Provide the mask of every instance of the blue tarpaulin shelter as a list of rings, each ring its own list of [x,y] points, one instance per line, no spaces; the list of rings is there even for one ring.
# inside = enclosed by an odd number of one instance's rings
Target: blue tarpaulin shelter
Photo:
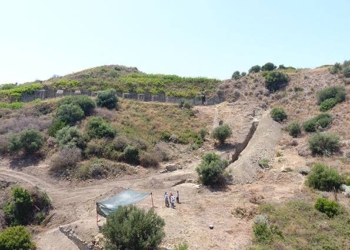
[[[125,206],[133,204],[138,202],[146,198],[146,197],[150,195],[152,196],[152,193],[143,193],[131,190],[130,189],[126,189],[125,191],[106,200],[102,201],[96,202],[96,206],[97,214],[102,215],[100,216],[106,217],[111,213],[116,210],[121,206]],[[152,208],[153,206],[153,197],[152,199]]]

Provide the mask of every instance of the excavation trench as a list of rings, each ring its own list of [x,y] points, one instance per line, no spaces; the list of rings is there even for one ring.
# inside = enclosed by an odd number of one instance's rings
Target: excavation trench
[[[275,147],[281,136],[281,125],[273,120],[269,115],[269,111],[265,111],[261,117],[254,116],[254,120],[250,123],[250,128],[242,142],[237,144],[236,149],[232,156],[232,163],[227,167],[231,176],[230,181],[231,184],[244,184],[253,182],[262,170],[258,164],[259,160],[266,158],[267,159],[272,160],[274,155]]]

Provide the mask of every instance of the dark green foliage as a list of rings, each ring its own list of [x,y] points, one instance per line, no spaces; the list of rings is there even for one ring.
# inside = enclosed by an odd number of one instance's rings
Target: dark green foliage
[[[320,133],[318,132],[309,138],[308,142],[310,150],[314,154],[322,155],[326,156],[330,156],[335,152],[339,150],[340,144],[339,136],[329,133]]]
[[[24,153],[26,154],[30,154],[34,153],[40,149],[43,146],[44,142],[43,135],[38,130],[34,129],[27,129],[22,131],[19,135],[14,135],[10,137],[9,144],[9,148],[10,152],[16,152],[23,149]]]
[[[34,250],[35,248],[35,244],[31,240],[31,236],[28,230],[23,226],[16,226],[14,227],[10,227],[5,230],[1,233],[0,234],[0,249],[3,250]]]
[[[346,94],[344,87],[340,86],[332,86],[319,91],[317,94],[318,105],[319,104],[320,104],[324,101],[331,98],[335,98],[337,102],[338,103],[339,103],[345,100]]]
[[[294,122],[290,124],[289,124],[287,128],[288,132],[289,130],[289,135],[290,135],[294,138],[298,137],[301,133],[301,128],[299,123],[295,122]]]
[[[338,103],[337,99],[333,98],[328,98],[330,99],[327,99],[320,104],[320,111],[327,111],[331,109]]]
[[[350,76],[350,66],[346,66],[348,67],[343,68],[342,73],[345,77],[349,78]]]
[[[131,163],[138,163],[139,161],[139,149],[133,146],[129,145],[124,149],[123,156],[126,162]]]
[[[54,118],[51,126],[48,130],[48,135],[51,135],[49,136],[55,137],[57,132],[58,131],[62,129],[62,128],[66,126],[66,124],[62,121],[56,118]]]
[[[229,138],[232,134],[232,129],[226,124],[222,124],[224,125],[220,125],[213,130],[212,135],[213,138],[219,141],[220,144],[224,144],[227,138]]]
[[[279,65],[278,69],[281,70],[286,69],[286,67],[282,64],[283,65]]]
[[[86,138],[84,138],[83,134],[75,127],[69,127],[67,126],[57,131],[55,138],[56,136],[56,141],[60,147],[61,149],[66,147],[70,148],[73,147],[77,147],[81,149],[84,149],[86,145]]]
[[[232,79],[236,79],[236,80],[240,78],[241,76],[239,71],[235,71],[232,75]]]
[[[332,121],[332,117],[330,114],[326,113],[324,113],[317,115],[317,116],[310,119],[303,124],[303,129],[307,132],[314,132],[316,131],[318,127],[324,128],[328,127],[331,123]]]
[[[241,77],[243,77],[247,75],[247,73],[245,72],[241,72]]]
[[[63,98],[60,102],[60,107],[61,105],[70,104],[75,104],[79,106],[84,112],[84,115],[87,116],[91,115],[93,113],[95,106],[95,104],[93,100],[89,97],[85,95],[80,95],[78,96],[70,96]]]
[[[285,86],[288,82],[289,81],[289,77],[284,73],[279,71],[271,71],[273,72],[268,72],[265,76],[265,86],[270,92],[274,92],[280,89]]]
[[[224,179],[223,172],[224,174],[224,169],[228,166],[228,162],[227,161],[220,158],[220,156],[214,153],[205,153],[207,154],[203,155],[202,160],[200,164],[196,169],[197,172],[199,176],[199,178],[204,185],[213,185],[217,184]]]
[[[251,73],[256,73],[260,72],[261,68],[259,65],[254,65],[256,66],[252,66],[249,70],[248,72]]]
[[[101,107],[105,107],[108,109],[113,109],[117,108],[118,103],[118,99],[116,95],[116,91],[114,89],[110,89],[108,90],[102,91],[98,93],[96,100],[97,106]]]
[[[338,203],[324,198],[318,198],[314,206],[317,210],[323,213],[325,213],[328,217],[332,218],[340,213],[340,207]]]
[[[323,191],[329,191],[338,190],[340,186],[342,183],[342,178],[336,170],[327,166],[327,165],[320,163],[316,163],[312,168],[309,174],[308,174],[306,183],[309,187],[317,189]]]
[[[88,135],[92,138],[101,138],[105,137],[114,138],[116,131],[110,123],[102,118],[102,117],[97,116],[95,117],[91,117],[88,122],[86,126],[86,128]]]
[[[85,115],[84,112],[78,105],[74,104],[64,104],[60,106],[59,106],[56,113],[56,119],[61,122],[67,125],[73,126],[77,122],[83,119],[84,119]]]
[[[150,250],[157,249],[157,247],[165,236],[164,229],[165,222],[161,217],[155,214],[153,210],[146,211],[133,206],[128,206],[119,208],[108,216],[106,224],[102,227],[102,231],[106,239],[106,249],[109,250],[115,249],[126,250],[139,250],[137,249]]]
[[[264,71],[272,71],[276,69],[277,68],[273,63],[269,62],[267,63],[261,67],[261,70]]]
[[[32,210],[33,205],[30,193],[25,189],[22,188],[18,186],[15,186],[12,190],[13,201],[8,202],[4,207],[4,211],[6,218],[7,223],[12,226],[21,225],[26,225],[30,221],[29,214]]]
[[[279,107],[276,107],[271,110],[270,114],[273,120],[274,120],[278,122],[282,122],[283,120],[287,119],[287,115],[283,108]]]

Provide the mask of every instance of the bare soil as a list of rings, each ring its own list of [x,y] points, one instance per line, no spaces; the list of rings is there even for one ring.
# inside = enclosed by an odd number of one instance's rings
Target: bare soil
[[[283,160],[288,154],[288,166],[293,171],[289,172],[281,172],[282,163],[277,160],[274,152],[282,147],[276,143],[281,139],[281,127],[275,124],[266,113],[253,117],[255,106],[246,102],[239,102],[234,105],[225,103],[214,106],[195,107],[198,116],[207,121],[207,127],[209,131],[221,121],[230,125],[234,134],[223,147],[214,147],[215,142],[208,138],[203,147],[197,151],[189,151],[186,147],[176,146],[180,156],[174,163],[178,164],[183,167],[173,172],[160,173],[160,169],[146,169],[138,166],[135,175],[125,176],[121,178],[77,182],[53,179],[48,173],[48,162],[41,162],[26,167],[18,168],[8,159],[0,159],[0,178],[9,181],[15,181],[24,186],[37,186],[47,192],[51,199],[54,207],[45,226],[37,226],[32,228],[38,249],[46,250],[63,249],[78,249],[69,239],[58,230],[58,226],[71,227],[80,238],[90,242],[99,232],[96,222],[95,203],[118,193],[127,188],[142,191],[152,192],[155,210],[166,222],[165,230],[166,236],[162,243],[162,248],[171,249],[181,242],[187,242],[190,249],[243,249],[249,246],[252,240],[252,220],[259,202],[281,202],[298,197],[303,193],[303,185],[304,179],[297,171],[298,167],[305,165],[305,159],[299,156],[295,149],[285,148]],[[238,168],[241,173],[248,169],[250,174],[254,173],[248,184],[229,185],[223,189],[212,189],[198,184],[195,169],[200,162],[202,154],[211,151],[230,159],[236,143],[243,141],[247,135],[249,126],[254,119],[260,122],[257,130],[240,157],[229,167],[235,172]],[[165,207],[163,200],[164,191],[173,192],[180,191],[180,203],[173,209]],[[257,167],[257,162],[247,162],[251,157],[270,157],[272,169],[264,170]],[[148,198],[136,205],[147,209],[151,208],[151,198]],[[271,138],[275,138],[270,143],[266,143],[266,133]],[[99,225],[103,225],[104,219],[100,218]],[[183,179],[183,184],[175,185]],[[239,215],[236,211],[246,211]],[[213,229],[208,228],[213,224]]]

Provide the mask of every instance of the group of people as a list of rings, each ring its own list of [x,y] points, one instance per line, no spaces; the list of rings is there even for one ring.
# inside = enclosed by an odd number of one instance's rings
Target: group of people
[[[171,203],[171,207],[174,208],[175,208],[175,199],[178,204],[180,203],[179,198],[179,191],[177,191],[176,196],[175,198],[171,192],[169,196],[167,192],[165,192],[164,196],[165,202],[165,206],[168,207],[169,207]]]

